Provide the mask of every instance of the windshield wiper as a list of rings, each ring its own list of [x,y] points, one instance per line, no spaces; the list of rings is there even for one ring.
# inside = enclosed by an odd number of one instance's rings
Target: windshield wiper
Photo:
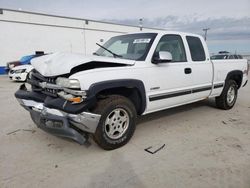
[[[101,45],[97,43],[96,42],[97,45],[107,51],[112,54],[114,58],[118,57],[122,57],[122,56],[115,53]]]
[[[94,52],[93,55],[101,56],[98,54],[98,53]]]

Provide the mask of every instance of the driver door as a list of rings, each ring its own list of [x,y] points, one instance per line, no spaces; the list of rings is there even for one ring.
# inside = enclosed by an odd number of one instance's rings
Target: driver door
[[[182,36],[178,35],[167,34],[162,37],[159,42],[157,46],[155,51],[154,56],[158,55],[159,51],[169,51],[172,55],[172,62],[154,64],[150,62],[152,66],[147,70],[147,74],[151,76],[148,79],[147,89],[148,99],[147,112],[151,112],[156,111],[185,103],[192,100],[190,88],[194,87],[193,86],[193,78],[191,73],[192,69],[192,65],[187,60],[186,51],[184,46]]]

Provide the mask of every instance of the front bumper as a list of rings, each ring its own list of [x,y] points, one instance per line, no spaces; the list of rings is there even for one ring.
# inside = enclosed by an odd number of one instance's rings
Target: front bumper
[[[86,133],[94,133],[99,123],[101,115],[91,113],[87,112],[82,112],[77,114],[73,114],[65,112],[61,110],[56,109],[47,107],[44,102],[46,97],[40,95],[36,93],[36,95],[31,92],[26,90],[21,86],[20,90],[17,91],[15,95],[21,106],[30,112],[32,119],[37,126],[41,129],[47,132],[57,136],[64,137],[72,139],[80,144],[84,144],[86,140]]]

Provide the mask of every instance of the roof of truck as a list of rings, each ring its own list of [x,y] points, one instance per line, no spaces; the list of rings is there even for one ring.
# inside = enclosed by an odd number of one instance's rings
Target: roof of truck
[[[154,30],[156,31],[144,31],[134,32],[126,33],[128,34],[132,34],[147,33],[156,33],[160,35],[171,34],[184,35],[184,36],[188,35],[191,36],[202,37],[202,36],[197,34],[184,32],[176,31],[166,31],[168,30],[164,31],[160,31]],[[126,34],[122,34],[122,35],[126,35]]]

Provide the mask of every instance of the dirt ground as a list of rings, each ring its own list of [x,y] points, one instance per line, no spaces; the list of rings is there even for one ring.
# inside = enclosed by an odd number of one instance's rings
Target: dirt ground
[[[240,90],[237,103],[233,109],[228,111],[219,110],[214,107],[214,100],[202,101],[197,103],[159,112],[139,118],[136,131],[130,142],[122,148],[112,151],[105,151],[101,149],[91,140],[91,146],[87,148],[71,141],[55,137],[44,132],[36,127],[31,120],[28,113],[18,103],[13,95],[20,84],[9,81],[6,76],[0,76],[0,183],[0,187],[31,187],[71,187],[91,187],[123,187],[178,187],[209,188],[214,187],[250,188],[250,84]],[[165,144],[164,148],[153,155],[143,150],[150,146],[157,147]]]

